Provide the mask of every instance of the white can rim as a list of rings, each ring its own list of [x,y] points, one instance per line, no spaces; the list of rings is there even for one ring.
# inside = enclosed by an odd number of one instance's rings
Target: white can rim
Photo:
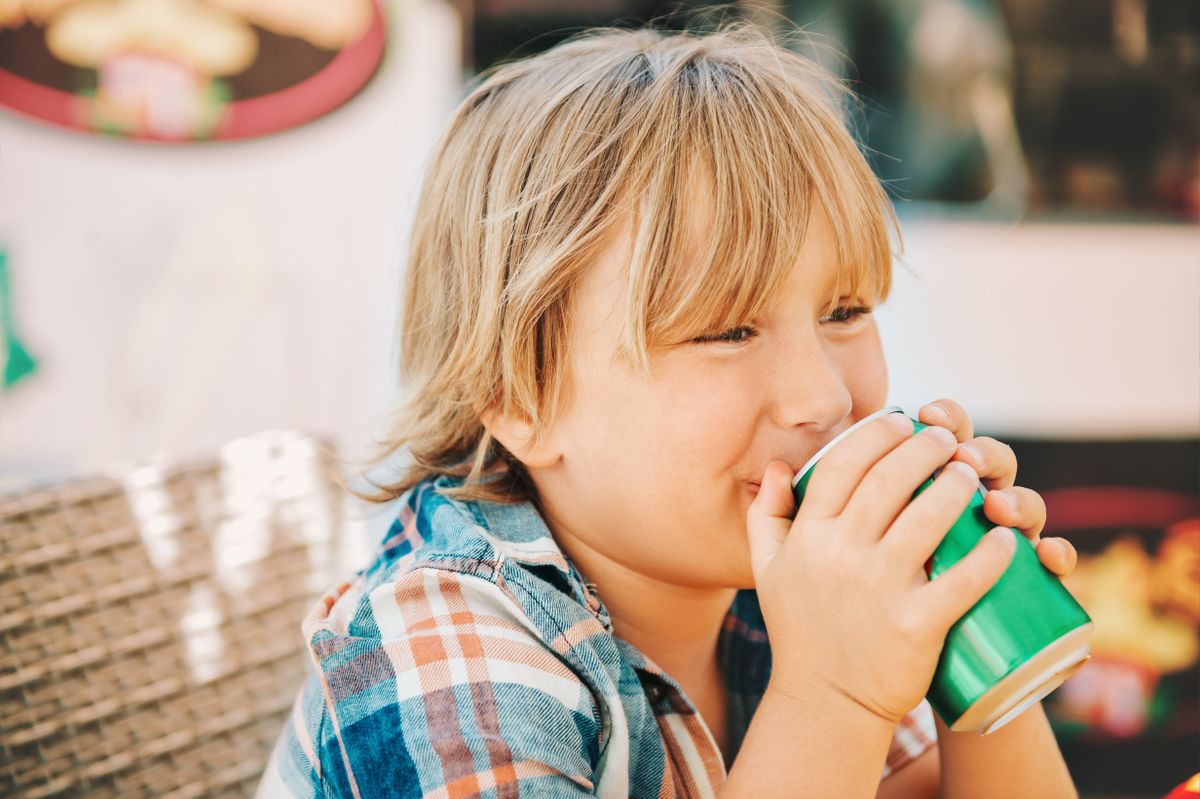
[[[900,406],[888,406],[870,414],[841,432],[819,449],[803,466],[794,477],[791,483],[793,490],[803,477],[825,454],[829,450],[853,431],[877,418],[890,413],[896,412],[905,413]]]

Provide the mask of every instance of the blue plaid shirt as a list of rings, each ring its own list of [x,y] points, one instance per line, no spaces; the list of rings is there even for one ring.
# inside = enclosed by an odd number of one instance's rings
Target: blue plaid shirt
[[[560,797],[594,795],[609,797],[712,797],[725,781],[726,769],[711,733],[677,683],[631,645],[613,635],[610,618],[598,595],[560,550],[534,506],[454,501],[437,491],[455,482],[439,477],[412,488],[370,565],[321,599],[302,625],[315,668],[299,693],[259,788],[259,797]],[[717,647],[728,688],[728,720],[733,758],[766,687],[772,658],[755,592],[741,590],[728,611]],[[929,704],[922,702],[897,728],[881,779],[937,743]]]

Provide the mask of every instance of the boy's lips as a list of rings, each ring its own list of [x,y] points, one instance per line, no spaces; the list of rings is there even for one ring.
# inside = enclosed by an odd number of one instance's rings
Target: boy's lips
[[[781,455],[771,458],[771,460],[781,460],[786,463],[793,477],[808,464],[810,459],[836,437],[839,431],[832,434],[824,436],[807,449],[800,453],[799,457],[793,457]],[[761,479],[755,478],[745,482],[757,490],[761,485]],[[765,472],[766,463],[756,472],[750,472],[760,476]],[[796,454],[793,449],[792,454]]]
[[[793,476],[808,463],[812,456],[821,450],[828,442],[833,440],[841,430],[823,436],[799,453],[799,457],[794,457],[798,451],[789,448],[789,453],[785,455],[776,455],[768,459],[767,463],[776,460],[780,460],[787,464],[790,471]],[[744,483],[752,493],[756,494],[761,487],[761,476],[765,473],[766,463],[760,468],[746,472],[737,471],[733,474],[738,478],[747,473],[757,476],[753,479],[742,479]]]
[[[787,464],[790,471],[793,476],[807,463],[810,456],[806,456],[801,459],[793,461],[791,458],[776,458],[773,460],[782,460]],[[747,484],[757,489],[761,486],[761,478],[752,479],[744,480]],[[758,470],[757,474],[761,476],[765,471],[765,464],[763,468]],[[817,452],[821,447],[813,447],[812,453]]]

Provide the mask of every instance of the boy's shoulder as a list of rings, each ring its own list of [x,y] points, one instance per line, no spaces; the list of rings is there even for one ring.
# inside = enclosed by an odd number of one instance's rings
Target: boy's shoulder
[[[539,765],[527,775],[517,770],[517,781],[551,779],[554,795],[591,790],[604,733],[599,699],[611,693],[606,676],[615,660],[596,656],[602,623],[570,595],[574,571],[551,539],[545,541],[537,528],[540,518],[531,507],[490,508],[449,498],[442,492],[451,482],[431,479],[408,493],[368,567],[318,601],[302,625],[314,667],[286,726],[260,795],[314,796],[321,784],[337,795],[354,795],[354,784],[369,783],[394,796],[416,796],[445,789],[452,795],[464,784],[492,779],[490,768],[476,775],[469,765],[492,762],[497,740],[504,742],[506,761]],[[530,714],[545,723],[529,725]]]
[[[557,544],[533,503],[506,504],[460,500],[445,493],[460,483],[456,478],[436,477],[417,484],[398,501],[395,517],[369,562],[350,581],[329,594],[304,621],[304,636],[319,661],[323,651],[372,648],[440,630],[449,635],[467,625],[493,631],[500,625],[508,627],[507,639],[524,638],[524,643],[549,650],[578,674],[619,669],[609,614],[593,589]]]

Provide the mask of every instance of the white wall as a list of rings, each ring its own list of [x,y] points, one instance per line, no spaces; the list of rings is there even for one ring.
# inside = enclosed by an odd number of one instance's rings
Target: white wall
[[[903,220],[908,270],[897,268],[895,292],[879,313],[890,368],[893,400],[915,413],[920,404],[945,395],[962,403],[980,428],[1008,435],[1091,438],[1200,436],[1200,226],[1137,224],[993,224],[958,221],[914,214]]]
[[[22,341],[39,361],[39,372],[0,396],[0,479],[53,477],[161,452],[206,451],[233,437],[281,426],[333,434],[347,446],[364,438],[392,401],[394,289],[419,171],[458,93],[461,78],[460,21],[448,5],[438,0],[390,2],[391,46],[376,78],[348,104],[307,126],[257,140],[176,147],[114,141],[51,127],[0,112],[0,245],[8,249],[15,313]]]

